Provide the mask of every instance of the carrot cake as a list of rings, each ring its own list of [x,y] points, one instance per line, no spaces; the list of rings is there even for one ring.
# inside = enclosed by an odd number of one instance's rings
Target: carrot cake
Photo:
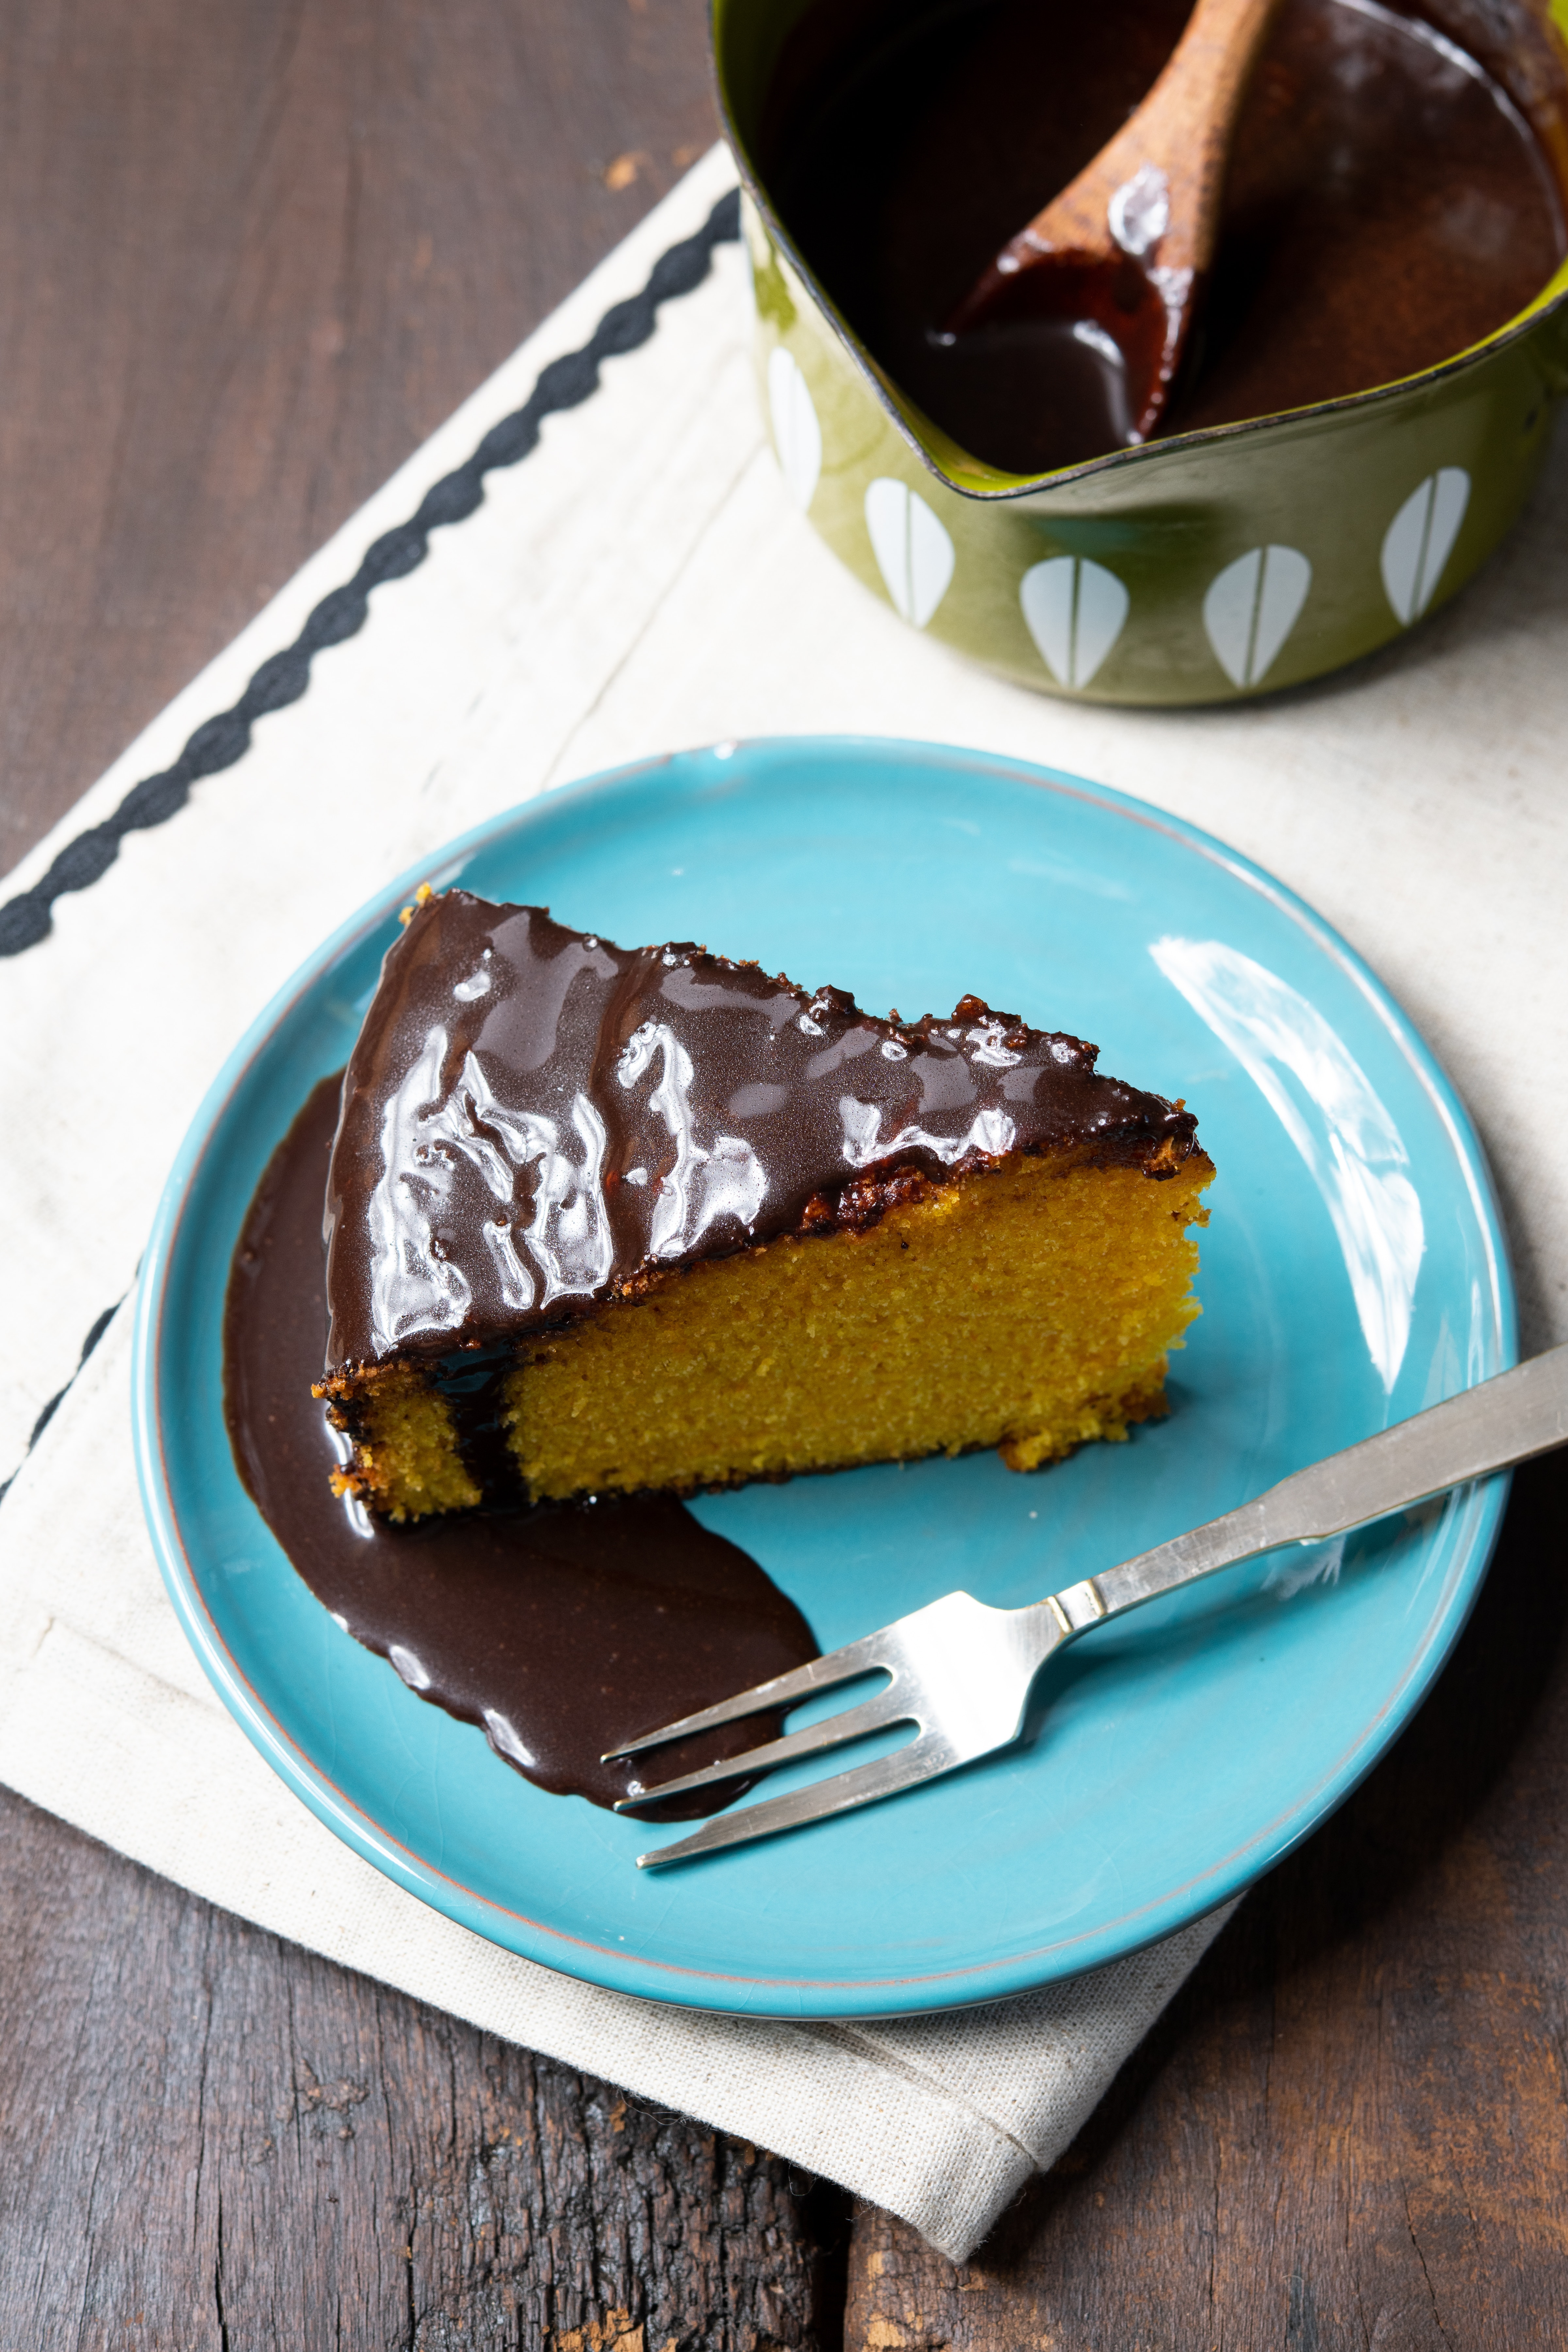
[[[1095,1046],[1028,1025],[968,995],[945,1017],[875,1019],[838,988],[805,989],[689,942],[625,950],[526,907],[424,892],[391,950],[344,1076],[326,1202],[330,1346],[320,1394],[353,1448],[340,1485],[377,1513],[400,1520],[493,1503],[650,1489],[676,1492],[986,1446],[1026,1471],[1163,1410],[1165,1360],[1191,1318],[1201,1192],[1214,1173],[1185,1108],[1097,1073]]]

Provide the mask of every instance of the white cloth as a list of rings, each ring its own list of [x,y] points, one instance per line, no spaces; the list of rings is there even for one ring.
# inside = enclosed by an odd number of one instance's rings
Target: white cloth
[[[479,510],[434,537],[424,566],[374,592],[365,629],[318,658],[304,698],[258,723],[251,751],[163,827],[132,835],[103,878],[57,906],[53,936],[0,967],[0,1229],[7,1345],[0,1354],[0,1478],[21,1461],[40,1407],[70,1380],[85,1333],[128,1288],[164,1173],[205,1087],[245,1025],[315,943],[384,879],[466,826],[554,782],[657,750],[753,733],[823,730],[927,736],[1030,757],[1126,788],[1225,835],[1310,898],[1382,971],[1449,1066],[1487,1134],[1512,1226],[1530,1346],[1568,1336],[1568,1160],[1558,1146],[1568,1051],[1563,903],[1568,824],[1556,771],[1568,692],[1560,627],[1568,592],[1568,479],[1561,464],[1515,539],[1453,609],[1342,679],[1229,712],[1125,713],[1036,698],[971,669],[907,628],[837,566],[788,501],[761,423],[752,383],[743,258],[729,246],[698,291],[668,303],[648,344],[605,365],[600,392],[545,425],[540,450],[489,481]],[[274,1780],[211,1694],[164,1601],[141,1519],[127,1435],[129,1314],[117,1316],[0,1504],[0,1778],[37,1802],[217,1903],[493,2030],[777,2150],[904,2216],[954,2259],[970,2250],[1024,2179],[1061,2150],[1220,1924],[1215,1918],[1094,1977],[1017,2001],[926,2021],[817,2027],[701,2017],[595,1990],[512,1958],[435,1915],[343,1848]],[[699,225],[731,174],[717,152],[698,169],[169,708],[8,882],[16,890],[222,709],[382,533],[525,398],[544,362],[584,343],[607,305],[638,289],[660,250]]]

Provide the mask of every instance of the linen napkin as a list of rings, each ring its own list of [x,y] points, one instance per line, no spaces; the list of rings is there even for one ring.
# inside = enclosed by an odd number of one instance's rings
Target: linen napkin
[[[1521,1275],[1527,1346],[1568,1335],[1568,1176],[1557,1144],[1566,1064],[1563,905],[1568,829],[1557,778],[1568,681],[1559,646],[1568,588],[1568,478],[1559,463],[1524,528],[1459,604],[1343,680],[1225,713],[1122,713],[1033,697],[961,665],[843,574],[789,502],[754,397],[743,257],[733,241],[732,167],[716,150],[167,709],[0,891],[0,1077],[9,1149],[0,1155],[0,1232],[9,1342],[1,1363],[0,1633],[0,1778],[40,1804],[216,1902],[474,2021],[778,2151],[905,2217],[952,2258],[965,2255],[1032,2170],[1054,2161],[1222,1922],[1217,1916],[1115,1967],[1028,1998],[938,2018],[837,2026],[709,2018],[597,1990],[510,1957],[434,1914],[339,1844],[271,1775],[211,1694],[162,1594],[137,1500],[128,1428],[129,1290],[163,1178],[206,1085],[244,1027],[315,943],[386,878],[470,824],[556,782],[657,750],[756,733],[825,729],[941,738],[1035,759],[1121,786],[1226,835],[1319,905],[1394,987],[1468,1096],[1494,1153]]]

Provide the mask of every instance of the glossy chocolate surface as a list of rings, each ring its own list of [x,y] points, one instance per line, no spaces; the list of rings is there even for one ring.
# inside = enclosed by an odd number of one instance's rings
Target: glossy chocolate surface
[[[1026,474],[1099,456],[1128,440],[1128,405],[1110,338],[1079,333],[1020,278],[1015,313],[950,342],[942,339],[952,315],[1000,248],[1097,154],[1156,79],[1189,15],[1189,0],[973,0],[973,5],[910,7],[906,0],[836,0],[808,12],[781,57],[758,161],[781,215],[829,293],[894,380],[967,450]],[[1478,61],[1421,18],[1363,0],[1286,0],[1249,89],[1227,175],[1216,261],[1163,434],[1240,420],[1368,390],[1447,360],[1505,324],[1542,290],[1564,254],[1563,196],[1523,117]]]
[[[967,997],[946,1021],[874,1020],[840,990],[816,992],[687,944],[626,950],[559,925],[540,909],[497,906],[457,890],[421,905],[391,951],[347,1071],[328,1188],[330,1370],[409,1357],[441,1364],[443,1381],[462,1377],[462,1351],[508,1344],[634,1288],[647,1274],[779,1236],[869,1223],[910,1180],[939,1181],[1004,1153],[1080,1147],[1099,1160],[1173,1168],[1192,1147],[1193,1115],[1096,1073],[1093,1045],[1031,1030]]]
[[[604,1749],[816,1655],[806,1622],[746,1553],[710,1531],[672,1497],[648,1497],[513,1513],[472,1513],[395,1529],[331,1496],[328,1476],[344,1451],[309,1390],[320,1368],[327,1317],[320,1208],[340,1096],[336,1077],[318,1086],[267,1169],[247,1215],[231,1272],[225,1322],[226,1402],[237,1464],[268,1527],[315,1597],[358,1640],[384,1658],[419,1696],[482,1727],[497,1753],[542,1787],[607,1805],[637,1790],[639,1771],[665,1779],[742,1749],[773,1732],[767,1718],[670,1746],[652,1759],[602,1765]],[[729,1801],[742,1783],[659,1808],[648,1818],[692,1818]]]

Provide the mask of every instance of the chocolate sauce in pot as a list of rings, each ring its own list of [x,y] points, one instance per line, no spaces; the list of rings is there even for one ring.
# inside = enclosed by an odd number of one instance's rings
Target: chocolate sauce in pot
[[[944,342],[949,319],[1000,248],[1098,153],[1157,79],[1190,14],[1190,0],[993,0],[911,7],[907,0],[838,0],[808,12],[782,55],[759,144],[763,177],[807,260],[889,374],[966,449],[1026,474],[1092,457],[1126,441],[1126,398],[1109,339],[1073,334],[1071,320],[1034,314],[1022,279],[1016,316]],[[1419,19],[1368,0],[1286,0],[1249,89],[1227,175],[1216,263],[1163,434],[1274,413],[1370,389],[1447,360],[1502,326],[1540,292],[1564,254],[1563,198],[1527,122],[1481,66]]]
[[[265,1520],[316,1599],[423,1697],[482,1727],[497,1753],[544,1789],[608,1805],[637,1790],[638,1772],[665,1779],[748,1748],[777,1728],[765,1717],[661,1749],[654,1760],[605,1766],[598,1758],[615,1740],[703,1706],[818,1654],[805,1619],[745,1552],[706,1528],[673,1497],[636,1497],[525,1512],[464,1514],[401,1529],[332,1499],[328,1482],[340,1448],[310,1390],[321,1371],[327,1318],[321,1207],[339,1105],[339,1078],[318,1085],[268,1165],[248,1212],[231,1272],[225,1322],[226,1409],[237,1466]],[[747,1785],[739,1780],[662,1808],[643,1809],[647,1819],[691,1819],[728,1802]]]

